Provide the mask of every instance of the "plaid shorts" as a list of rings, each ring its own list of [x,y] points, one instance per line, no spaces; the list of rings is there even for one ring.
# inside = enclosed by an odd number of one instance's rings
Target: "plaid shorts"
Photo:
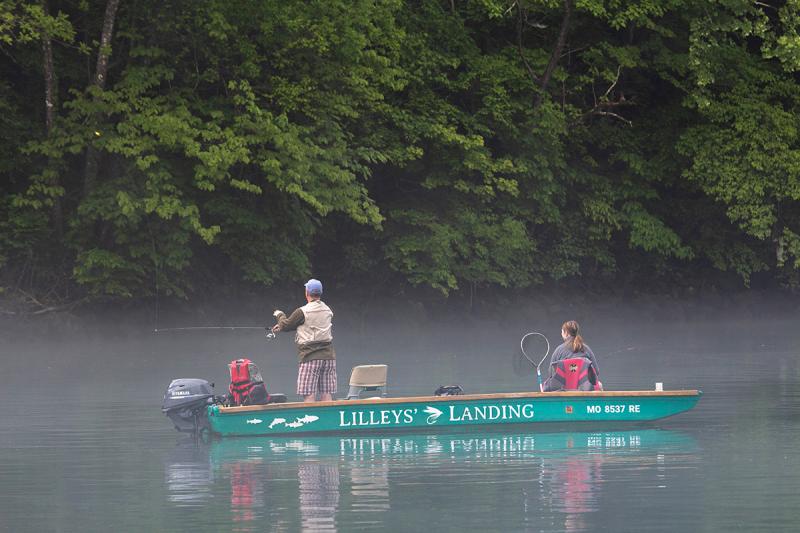
[[[327,393],[334,394],[337,390],[337,384],[336,361],[332,359],[328,360],[313,360],[301,363],[299,365],[297,385],[297,394],[304,396],[319,393]]]

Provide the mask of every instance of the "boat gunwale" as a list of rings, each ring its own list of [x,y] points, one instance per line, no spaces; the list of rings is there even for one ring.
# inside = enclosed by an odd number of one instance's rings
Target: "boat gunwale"
[[[410,397],[370,398],[350,400],[344,399],[328,401],[308,402],[290,402],[254,405],[248,406],[216,406],[220,415],[227,414],[231,415],[244,412],[295,409],[312,409],[324,407],[354,406],[363,405],[387,405],[405,403],[455,402],[464,401],[517,399],[576,398],[650,397],[675,397],[702,396],[701,390],[685,390],[659,391],[652,390],[614,391],[566,391],[468,394],[452,396],[418,396]]]

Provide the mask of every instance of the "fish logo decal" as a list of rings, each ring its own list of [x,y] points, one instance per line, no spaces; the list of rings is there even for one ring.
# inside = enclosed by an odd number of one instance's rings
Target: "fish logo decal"
[[[293,422],[287,423],[284,425],[287,427],[294,428],[301,427],[306,424],[313,422],[319,419],[319,416],[309,415],[304,415],[306,416],[296,418]]]
[[[437,422],[438,418],[442,415],[442,411],[433,407],[427,406],[423,411],[423,412],[429,415],[426,421],[429,425]]]
[[[279,424],[284,423],[287,421],[283,418],[276,418],[269,424],[268,428],[271,429],[276,425]]]
[[[252,424],[254,425],[259,424],[263,422],[263,420],[256,418],[252,418],[254,419],[249,419],[245,422],[248,424]]]
[[[294,421],[290,422],[283,418],[276,418],[268,425],[269,429],[271,429],[275,426],[281,424],[285,427],[294,428],[302,427],[303,425],[317,421],[320,417],[313,415],[305,415],[302,417],[297,417]]]

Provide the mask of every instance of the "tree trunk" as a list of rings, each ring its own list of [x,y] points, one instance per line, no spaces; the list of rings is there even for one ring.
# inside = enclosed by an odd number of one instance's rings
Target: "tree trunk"
[[[108,0],[104,17],[104,19],[94,79],[94,84],[102,89],[105,87],[106,78],[111,50],[111,43],[116,14],[119,6],[120,0]]]
[[[45,111],[46,133],[47,137],[51,136],[54,127],[57,99],[57,80],[55,74],[53,56],[52,42],[50,37],[46,32],[42,35],[43,69],[45,87]],[[60,194],[53,198],[52,216],[54,228],[56,236],[59,240],[63,237],[63,212]],[[58,176],[54,175],[51,179],[51,185],[56,187],[60,185]],[[47,1],[43,0],[42,5],[45,15],[49,16],[49,7]]]
[[[54,120],[56,108],[56,80],[54,71],[52,45],[50,37],[44,34],[42,38],[43,56],[43,63],[45,87],[45,111],[46,131],[49,137],[51,133],[54,125]]]
[[[95,72],[92,80],[92,84],[100,89],[104,89],[106,83],[109,60],[111,52],[111,44],[116,14],[119,6],[120,0],[108,0],[105,12]],[[92,190],[97,177],[99,164],[99,155],[96,149],[90,144],[87,148],[86,155],[84,179],[84,197],[88,195]]]
[[[547,87],[560,58],[565,44],[572,12],[573,8],[574,0],[565,0],[564,5],[564,15],[556,44],[546,68],[541,78],[540,93],[536,99],[535,106],[538,107],[542,102],[546,94]]]

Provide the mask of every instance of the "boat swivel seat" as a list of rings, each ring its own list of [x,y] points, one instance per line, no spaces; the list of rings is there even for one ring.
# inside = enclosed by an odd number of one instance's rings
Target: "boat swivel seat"
[[[348,400],[361,398],[361,392],[374,392],[380,394],[381,397],[385,397],[387,390],[387,372],[388,368],[386,364],[376,364],[372,365],[361,365],[353,367],[350,378],[347,398]]]
[[[602,390],[602,385],[595,372],[595,368],[592,364],[591,360],[585,357],[577,357],[564,359],[551,363],[552,369],[552,376],[545,381],[543,392],[562,391],[583,391]]]

